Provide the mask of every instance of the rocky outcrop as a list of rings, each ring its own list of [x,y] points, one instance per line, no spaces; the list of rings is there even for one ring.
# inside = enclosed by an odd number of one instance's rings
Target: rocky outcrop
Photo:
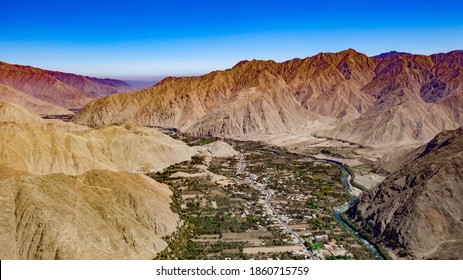
[[[205,145],[201,146],[197,146],[195,147],[199,153],[204,154],[208,156],[215,157],[222,157],[224,158],[229,157],[233,157],[238,155],[238,152],[231,146],[227,143],[222,141],[215,141],[215,142]]]

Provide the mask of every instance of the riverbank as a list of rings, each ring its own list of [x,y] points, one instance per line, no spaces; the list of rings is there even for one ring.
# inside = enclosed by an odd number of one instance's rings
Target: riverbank
[[[357,224],[350,220],[345,213],[349,208],[359,197],[352,191],[352,187],[351,182],[353,181],[352,177],[354,177],[352,170],[348,168],[348,166],[342,163],[331,160],[329,161],[337,165],[342,171],[343,175],[341,180],[343,184],[351,195],[352,199],[349,203],[337,208],[333,211],[333,215],[336,220],[347,230],[359,239],[362,243],[370,252],[375,258],[375,259],[382,260],[382,259],[389,260],[393,259],[384,247],[379,244],[375,243],[372,238],[365,234],[363,230],[359,228]]]

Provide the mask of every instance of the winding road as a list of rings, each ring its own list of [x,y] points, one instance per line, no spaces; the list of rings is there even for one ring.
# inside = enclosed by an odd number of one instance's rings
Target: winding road
[[[284,227],[289,231],[291,235],[293,235],[303,248],[306,253],[310,258],[311,259],[315,259],[313,252],[308,249],[305,245],[305,241],[301,238],[300,238],[298,234],[293,231],[289,226],[278,214],[274,208],[270,203],[271,191],[267,189],[264,189],[260,191],[266,194],[265,198],[265,202],[266,204],[271,210],[273,214]],[[245,171],[246,165],[244,161],[244,156],[241,152],[239,155],[239,161],[237,169],[238,173],[244,173]],[[275,153],[274,154],[277,158],[277,156],[281,158],[281,156]]]

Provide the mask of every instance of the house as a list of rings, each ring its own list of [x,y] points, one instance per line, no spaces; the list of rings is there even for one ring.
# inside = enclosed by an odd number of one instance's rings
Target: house
[[[318,243],[324,242],[328,242],[329,240],[329,239],[328,235],[317,235],[319,236],[315,236],[315,241]]]

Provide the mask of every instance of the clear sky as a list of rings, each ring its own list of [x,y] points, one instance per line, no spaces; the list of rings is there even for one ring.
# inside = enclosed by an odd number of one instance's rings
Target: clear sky
[[[289,0],[245,1],[142,1],[138,0],[122,1],[89,0],[57,1],[2,0],[0,4],[0,61],[101,77],[113,77],[129,79],[148,79],[154,76],[202,74],[217,69],[227,69],[243,59],[271,59],[278,61],[310,56],[320,52],[333,52],[353,48],[368,55],[373,55],[392,50],[426,54],[463,49],[463,0],[417,1],[396,0],[382,1],[293,1]]]

